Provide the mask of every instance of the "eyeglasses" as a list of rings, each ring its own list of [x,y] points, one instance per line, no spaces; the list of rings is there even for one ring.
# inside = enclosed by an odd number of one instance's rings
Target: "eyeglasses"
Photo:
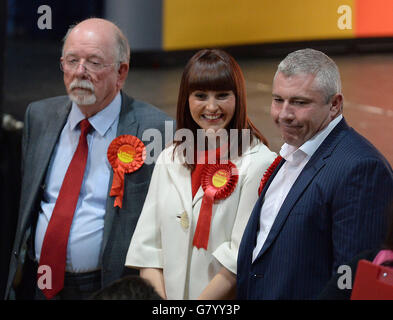
[[[107,67],[119,64],[120,63],[105,64],[98,62],[90,60],[87,60],[83,63],[81,63],[79,59],[71,58],[73,59],[65,59],[61,61],[60,62],[60,67],[61,71],[65,72],[70,71],[76,71],[80,64],[84,67],[87,72],[91,72],[93,73],[98,72],[102,70]]]

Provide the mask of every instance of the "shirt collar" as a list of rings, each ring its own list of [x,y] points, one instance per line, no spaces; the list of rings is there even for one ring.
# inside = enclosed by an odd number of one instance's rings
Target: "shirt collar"
[[[286,143],[281,147],[280,154],[285,160],[290,162],[293,161],[301,161],[308,156],[310,158],[315,152],[325,139],[339,122],[340,122],[343,117],[341,113],[340,115],[330,122],[327,127],[322,130],[315,135],[310,139],[306,141],[303,145],[297,148]]]
[[[122,98],[120,92],[119,92],[108,106],[93,116],[88,119],[93,128],[102,136],[105,136],[106,133],[112,125],[120,113],[121,105]],[[85,119],[85,117],[78,107],[75,102],[72,102],[72,106],[71,111],[69,117],[70,129],[73,131],[81,120]]]

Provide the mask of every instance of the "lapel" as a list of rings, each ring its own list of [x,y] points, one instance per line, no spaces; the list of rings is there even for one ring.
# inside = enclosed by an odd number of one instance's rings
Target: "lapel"
[[[197,202],[202,198],[203,198],[204,194],[204,192],[202,186],[200,186],[197,192],[192,200],[192,207],[194,207]]]
[[[345,135],[349,128],[344,119],[344,117],[332,131],[325,140],[319,147],[304,168],[295,182],[284,201],[279,211],[267,238],[262,248],[254,262],[256,262],[267,250],[275,240],[282,228],[287,218],[295,204],[305,191],[319,171],[325,166],[327,158],[332,154],[338,143]],[[261,196],[262,198],[268,188],[266,186]],[[274,173],[276,173],[281,166],[282,161]],[[270,184],[273,179],[271,177],[268,183]],[[259,206],[258,219],[260,214],[260,208]],[[256,236],[256,232],[252,233]]]
[[[138,126],[132,105],[133,101],[133,98],[129,97],[121,91],[122,101],[121,108],[119,117],[119,121],[116,136],[124,135],[125,134],[137,136],[138,130]],[[106,205],[106,211],[104,219],[104,228],[102,249],[101,253],[102,255],[108,242],[115,216],[119,213],[119,208],[114,206],[114,199],[116,198],[109,195],[112,184],[113,178],[113,170],[111,170],[108,189],[108,193]]]
[[[35,147],[35,153],[37,157],[34,163],[38,163],[35,172],[36,176],[32,183],[37,183],[41,184],[45,176],[52,154],[60,135],[63,128],[67,120],[68,115],[71,109],[71,103],[69,100],[67,103],[57,109],[57,111],[54,116],[54,119],[48,122],[47,127],[43,128],[42,135],[38,141],[42,141],[37,145]]]
[[[180,157],[178,153],[176,153],[174,161],[169,165],[167,165],[169,175],[171,179],[171,182],[176,189],[183,205],[184,210],[188,217],[189,224],[191,227],[192,218],[193,206],[199,193],[199,197],[203,197],[204,192],[201,187],[199,189],[193,200],[192,197],[191,174],[190,170],[180,163]],[[168,156],[172,157],[173,148],[171,148]]]

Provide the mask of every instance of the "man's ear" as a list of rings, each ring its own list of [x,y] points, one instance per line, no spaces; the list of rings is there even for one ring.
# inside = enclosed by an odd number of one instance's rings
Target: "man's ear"
[[[129,64],[127,63],[121,63],[119,68],[117,72],[118,72],[118,76],[117,85],[119,90],[122,89],[123,86],[128,75],[129,68]]]
[[[334,95],[331,100],[330,111],[333,117],[335,117],[339,114],[342,113],[343,107],[343,95],[339,93],[338,93]]]

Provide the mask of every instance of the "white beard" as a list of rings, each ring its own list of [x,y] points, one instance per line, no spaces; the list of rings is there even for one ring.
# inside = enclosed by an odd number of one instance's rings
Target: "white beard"
[[[96,101],[96,97],[94,93],[79,95],[75,95],[77,94],[70,93],[69,96],[70,99],[78,105],[90,105],[95,103]]]
[[[86,80],[81,80],[75,79],[70,85],[69,90],[70,88],[69,98],[78,105],[90,105],[95,103],[96,101],[96,97],[94,93],[94,87],[92,83],[90,81]],[[78,90],[79,92],[77,93],[72,91],[72,89],[77,88],[79,88],[78,87],[82,89],[88,89],[86,90]]]

